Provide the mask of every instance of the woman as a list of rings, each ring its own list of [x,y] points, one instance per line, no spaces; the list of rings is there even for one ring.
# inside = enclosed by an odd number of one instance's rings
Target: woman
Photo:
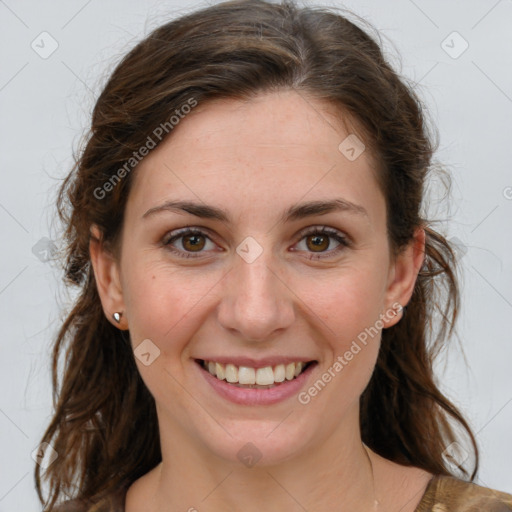
[[[161,26],[140,43],[118,65],[97,102],[86,147],[60,190],[59,212],[66,225],[68,248],[66,278],[82,290],[55,343],[53,374],[57,400],[55,413],[43,439],[59,454],[45,472],[51,494],[44,500],[38,465],[35,472],[38,493],[47,510],[204,511],[245,510],[374,510],[427,511],[512,510],[512,496],[473,483],[479,465],[475,436],[459,411],[435,386],[432,357],[452,331],[459,306],[454,254],[446,240],[419,215],[423,189],[434,150],[419,99],[386,62],[373,38],[336,12],[258,1],[219,3]],[[468,448],[454,427],[463,428],[475,454],[473,472],[467,470]],[[57,360],[68,342],[62,384],[57,384]],[[75,498],[57,507],[66,495]]]

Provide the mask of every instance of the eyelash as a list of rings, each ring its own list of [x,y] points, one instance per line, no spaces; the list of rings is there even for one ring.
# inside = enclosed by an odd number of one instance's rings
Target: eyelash
[[[337,241],[341,245],[330,251],[326,251],[319,253],[312,253],[308,260],[315,260],[324,259],[338,253],[351,245],[350,241],[337,230],[323,226],[322,228],[316,227],[310,228],[303,232],[297,243],[301,241],[307,236],[320,234],[321,235],[327,235]],[[210,240],[210,237],[202,230],[195,228],[183,228],[166,240],[163,241],[163,245],[179,257],[184,258],[198,258],[201,256],[197,256],[190,252],[178,250],[171,245],[173,242],[183,237],[190,235],[198,235],[203,236]],[[321,256],[321,254],[328,254],[328,256]],[[202,253],[200,252],[194,254],[200,255]]]

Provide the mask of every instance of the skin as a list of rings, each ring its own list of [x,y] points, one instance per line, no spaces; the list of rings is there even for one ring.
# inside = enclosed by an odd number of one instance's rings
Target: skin
[[[137,368],[156,401],[163,462],[132,485],[126,499],[126,512],[188,510],[193,507],[200,511],[243,510],[371,510],[375,493],[383,510],[413,511],[432,475],[417,468],[406,468],[386,460],[362,446],[359,425],[359,399],[372,374],[380,344],[380,332],[306,405],[299,403],[296,396],[271,406],[235,405],[222,398],[200,377],[193,359],[211,355],[260,357],[282,355],[319,361],[304,388],[310,387],[367,327],[371,326],[396,303],[408,303],[424,256],[424,230],[417,229],[413,240],[398,256],[393,258],[386,232],[386,202],[375,178],[376,169],[368,150],[351,162],[337,148],[349,133],[335,118],[332,105],[285,90],[261,95],[251,101],[219,100],[198,105],[173,131],[171,135],[139,164],[128,200],[118,260],[104,249],[98,227],[92,227],[91,258],[105,315],[119,328],[129,330],[133,348],[149,338],[161,353],[148,367],[136,358]],[[340,198],[365,208],[366,214],[338,211],[281,223],[280,214],[295,203]],[[228,224],[183,212],[165,211],[142,218],[145,212],[171,199],[204,203],[225,209],[232,221]],[[206,234],[196,252],[187,237],[172,242],[175,249],[198,257],[181,258],[163,244],[171,233],[186,226],[200,227]],[[333,238],[322,239],[319,249],[304,232],[307,227],[332,227],[350,240],[350,246],[342,246]],[[264,252],[249,264],[235,250],[248,235],[255,239]],[[237,452],[250,441],[263,457],[250,469],[237,459]],[[383,329],[401,320],[401,313],[385,317]],[[114,311],[123,311],[121,324],[115,324],[110,317]]]

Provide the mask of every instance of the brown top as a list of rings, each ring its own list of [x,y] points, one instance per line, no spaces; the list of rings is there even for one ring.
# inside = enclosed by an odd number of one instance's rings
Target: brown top
[[[415,512],[512,512],[512,495],[488,488],[450,476],[434,476],[430,481]],[[53,512],[124,512],[127,489],[123,489],[93,506],[81,505],[78,500],[69,501],[56,508]]]
[[[453,477],[443,476],[434,476],[429,483],[423,496],[415,511],[416,512],[512,512],[512,495],[501,492]]]

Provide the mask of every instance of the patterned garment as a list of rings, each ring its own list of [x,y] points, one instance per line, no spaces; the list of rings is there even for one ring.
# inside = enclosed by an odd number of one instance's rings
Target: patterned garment
[[[456,478],[444,476],[434,476],[429,483],[421,501],[414,512],[512,512],[512,495],[501,492]]]
[[[512,512],[512,495],[501,492],[453,477],[445,476],[434,476],[430,481],[419,504],[414,512]],[[94,506],[79,505],[76,500],[68,501],[53,511],[55,512],[124,512],[126,490],[122,490]]]

